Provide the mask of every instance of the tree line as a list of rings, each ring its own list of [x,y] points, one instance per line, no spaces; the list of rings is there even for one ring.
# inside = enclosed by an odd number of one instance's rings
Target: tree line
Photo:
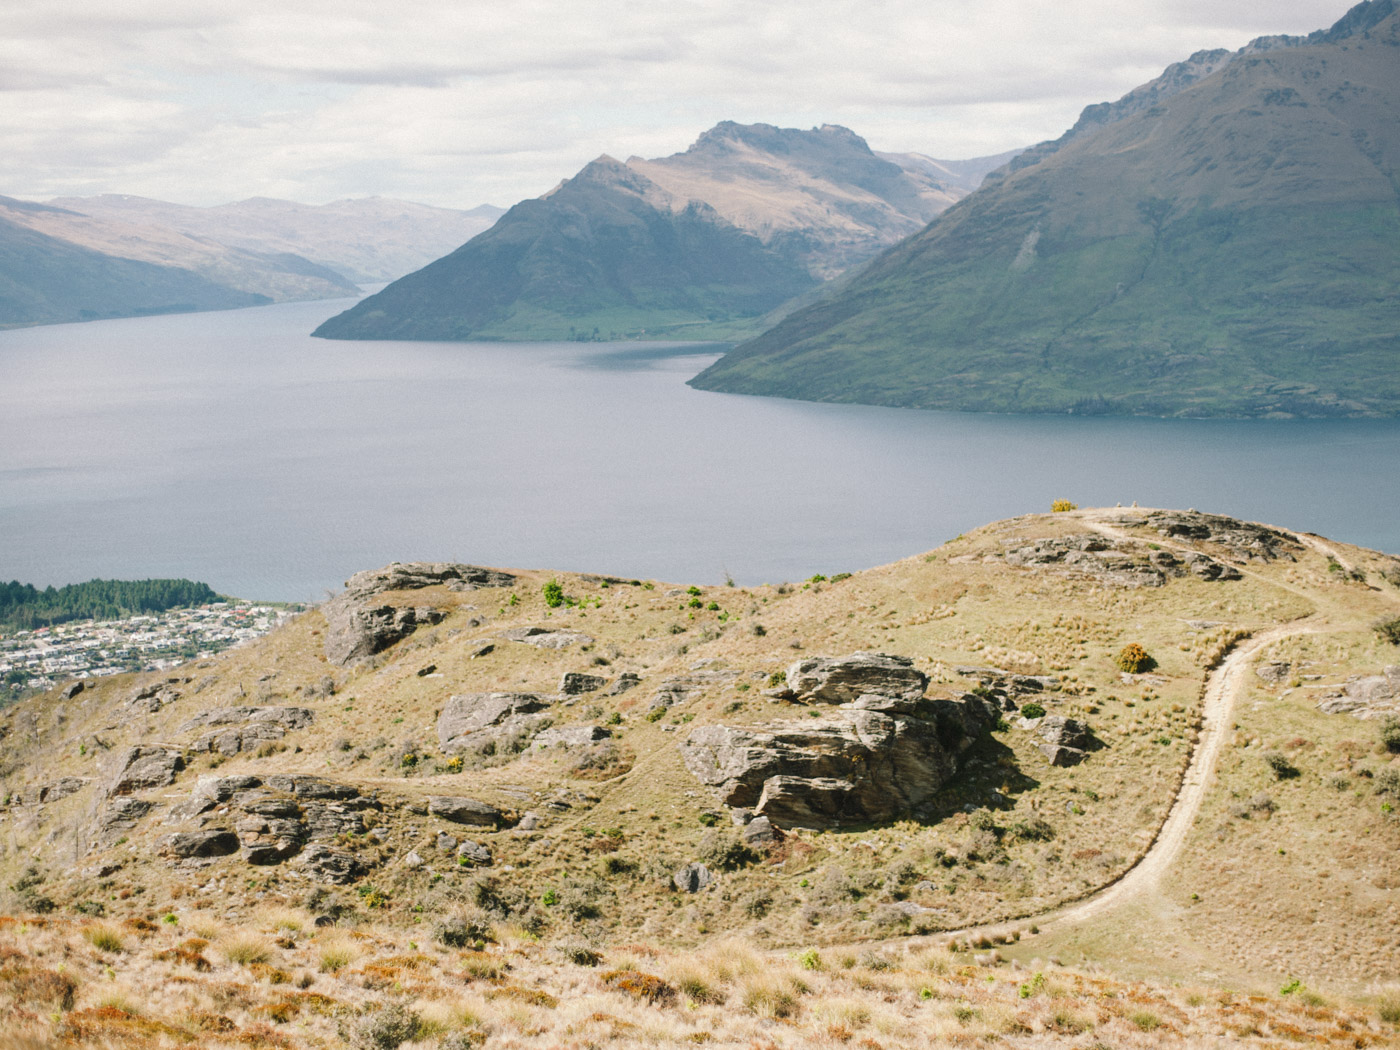
[[[0,626],[12,629],[30,629],[82,619],[107,620],[218,601],[222,597],[206,584],[185,579],[148,579],[131,581],[95,579],[84,583],[41,589],[18,582],[0,583]]]

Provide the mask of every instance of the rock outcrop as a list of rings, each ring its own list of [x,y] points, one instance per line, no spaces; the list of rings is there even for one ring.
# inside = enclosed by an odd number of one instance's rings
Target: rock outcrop
[[[1014,711],[1018,709],[1018,699],[1029,694],[1039,698],[1046,693],[1060,689],[1060,680],[1054,676],[1018,674],[997,668],[973,666],[959,666],[954,669],[960,677],[976,679],[983,695],[992,700],[1004,711]]]
[[[809,658],[797,661],[787,671],[786,683],[788,691],[801,700],[812,703],[835,704],[858,703],[867,696],[884,701],[904,701],[910,708],[923,696],[928,684],[928,676],[914,668],[910,658],[870,652],[858,652],[843,659]],[[880,710],[891,710],[887,704]]]
[[[1294,555],[1302,550],[1302,546],[1293,535],[1261,525],[1224,516],[1193,511],[1156,511],[1145,516],[1145,523],[1166,537],[1209,542],[1221,546],[1237,559],[1270,561],[1280,558],[1294,559]]]
[[[1054,766],[1073,766],[1084,760],[1094,740],[1087,726],[1076,720],[1057,715],[1048,715],[1038,720],[1031,732],[1041,741],[1035,746]]]
[[[471,693],[451,696],[438,718],[437,727],[440,748],[446,753],[474,750],[479,751],[522,750],[537,733],[550,726],[550,716],[540,713],[553,704],[553,698],[534,693]]]
[[[1081,578],[1089,578],[1106,585],[1131,588],[1163,586],[1168,578],[1194,575],[1207,580],[1236,581],[1242,577],[1237,570],[1198,552],[1178,552],[1157,550],[1136,541],[1120,541],[1093,532],[1068,536],[1037,539],[1008,550],[1003,555],[1006,564],[1034,568],[1051,568]]]
[[[283,706],[279,707],[239,707],[211,709],[200,713],[180,727],[181,733],[208,727],[216,727],[198,738],[192,746],[195,751],[215,751],[231,757],[244,751],[254,750],[266,743],[278,741],[283,738],[288,730],[303,728],[311,724],[315,716],[311,708]]]
[[[608,683],[605,677],[578,672],[567,672],[562,675],[559,688],[559,692],[564,695],[573,696],[595,691],[600,689]]]
[[[108,787],[107,794],[114,796],[130,795],[134,792],[156,787],[166,786],[174,783],[177,775],[185,766],[183,749],[156,745],[152,746],[135,746],[127,748],[118,755],[115,764],[115,772]]]
[[[999,714],[993,702],[972,695],[956,701],[921,699],[924,677],[902,658],[860,652],[844,660],[800,660],[800,671],[788,679],[804,691],[793,695],[828,703],[840,697],[851,697],[822,717],[742,727],[715,725],[696,728],[680,746],[686,768],[727,806],[750,807],[773,825],[823,828],[886,821],[917,814],[956,771],[959,753],[994,725]]]
[[[737,672],[721,670],[700,670],[665,678],[658,686],[649,704],[649,711],[665,709],[688,701],[700,695],[708,688],[733,681],[737,676]]]
[[[1386,667],[1380,674],[1353,678],[1346,683],[1341,693],[1326,697],[1318,703],[1318,709],[1327,714],[1349,714],[1362,719],[1377,718],[1400,713],[1400,665]]]
[[[428,800],[428,813],[459,824],[494,828],[507,822],[505,815],[498,808],[472,798],[461,796],[431,796]]]
[[[322,606],[327,625],[324,641],[326,656],[332,663],[343,665],[381,651],[410,634],[420,626],[436,624],[447,614],[429,606],[402,608],[375,600],[385,592],[415,590],[437,585],[445,585],[454,590],[469,590],[481,587],[504,587],[513,585],[517,578],[510,574],[468,565],[445,563],[394,563],[384,568],[357,573],[346,582],[346,590]]]
[[[500,636],[504,639],[546,649],[560,649],[575,645],[591,645],[594,640],[591,636],[578,631],[550,629],[536,626],[526,626],[503,631]]]
[[[612,737],[611,730],[596,726],[571,726],[546,729],[535,736],[532,747],[542,750],[557,747],[576,747],[589,745]]]

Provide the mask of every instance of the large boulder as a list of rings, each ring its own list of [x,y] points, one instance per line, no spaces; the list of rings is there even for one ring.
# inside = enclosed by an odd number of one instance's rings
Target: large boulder
[[[545,649],[562,649],[576,644],[583,645],[591,645],[595,639],[585,633],[564,629],[554,629],[535,626],[526,626],[506,630],[501,633],[502,638]]]
[[[1325,697],[1318,705],[1319,710],[1327,714],[1347,713],[1362,719],[1379,717],[1400,712],[1400,666],[1388,666],[1379,674],[1352,678],[1345,683],[1341,694]]]
[[[328,660],[338,665],[344,665],[379,652],[405,638],[421,626],[437,624],[445,618],[446,612],[432,607],[400,608],[387,604],[374,605],[346,599],[344,594],[323,606],[327,626],[324,638],[324,648]]]
[[[437,728],[441,750],[448,753],[510,742],[523,746],[537,733],[548,726],[550,718],[539,713],[551,705],[553,698],[531,693],[473,693],[452,695],[438,717]]]
[[[513,586],[518,578],[509,573],[458,563],[393,563],[383,568],[356,573],[346,583],[346,593],[361,599],[388,591],[413,590],[443,584],[454,590],[470,590]]]
[[[729,806],[749,807],[779,826],[833,827],[852,824],[884,822],[919,813],[956,771],[959,753],[996,722],[996,708],[976,696],[967,701],[926,701],[928,717],[917,718],[845,705],[820,718],[741,727],[714,725],[696,728],[680,746],[686,768],[702,783],[714,788],[721,802]]]
[[[431,814],[456,823],[474,826],[495,827],[505,822],[504,814],[495,807],[472,798],[460,796],[433,796],[428,798],[428,810]]]
[[[575,696],[600,689],[608,683],[606,677],[579,672],[567,672],[562,675],[559,690],[561,694]]]
[[[909,657],[869,652],[858,652],[842,658],[809,658],[797,661],[787,671],[787,689],[797,698],[814,703],[841,704],[854,702],[865,696],[914,703],[923,696],[928,684],[928,677],[913,667]]]
[[[1093,742],[1092,735],[1085,724],[1077,720],[1058,715],[1049,715],[1038,720],[1033,731],[1040,741],[1036,746],[1053,766],[1075,766],[1084,759]]]
[[[211,828],[168,835],[161,839],[157,848],[163,854],[177,859],[214,857],[229,855],[238,851],[240,843],[236,834],[226,829]]]
[[[175,781],[177,774],[186,767],[183,749],[155,745],[129,747],[118,755],[115,764],[115,772],[110,782],[107,793],[113,796],[129,795],[137,791],[170,785]]]

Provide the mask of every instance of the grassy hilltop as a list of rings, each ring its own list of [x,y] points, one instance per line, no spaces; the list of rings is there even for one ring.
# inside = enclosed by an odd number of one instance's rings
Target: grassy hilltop
[[[708,1042],[723,1046],[928,1046],[930,1040],[1038,1045],[1396,1045],[1400,818],[1399,673],[1400,559],[1312,537],[1202,514],[1124,509],[1029,515],[993,524],[896,564],[794,584],[743,588],[448,566],[399,566],[355,577],[345,595],[251,645],[169,673],[103,680],[64,700],[57,693],[15,705],[0,721],[9,917],[0,921],[0,995],[20,1032],[82,1045],[202,1045],[533,1046]],[[935,726],[956,761],[934,793],[892,820],[780,819],[724,806],[679,746],[718,732],[807,734],[818,752],[844,722]],[[817,658],[874,652],[925,695],[836,702],[803,682]],[[991,731],[949,736],[948,711],[997,709]],[[1087,729],[1072,753],[1048,745],[1045,730],[1068,719]],[[818,771],[805,790],[841,794],[837,777]],[[840,775],[860,785],[859,757]]]

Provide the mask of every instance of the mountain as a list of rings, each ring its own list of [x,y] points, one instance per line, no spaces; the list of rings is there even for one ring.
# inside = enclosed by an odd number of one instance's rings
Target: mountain
[[[685,152],[657,160],[600,158],[538,200],[522,201],[488,230],[450,254],[324,323],[315,334],[331,338],[410,339],[539,339],[646,334],[706,338],[735,330],[912,233],[965,192],[954,178],[944,178],[913,157],[901,164],[875,155],[858,135],[831,124],[808,131],[724,122],[705,133]]]
[[[189,269],[112,255],[37,231],[28,223],[12,221],[16,212],[45,207],[0,198],[0,327],[68,322],[163,313],[234,308],[269,303],[270,297],[220,284]]]
[[[260,197],[213,207],[193,207],[128,195],[103,196],[58,198],[47,203],[93,217],[148,227],[159,227],[263,256],[298,255],[357,284],[390,281],[416,269],[450,251],[487,228],[504,212],[490,204],[463,211],[379,197],[343,200],[317,206]]]
[[[773,586],[694,585],[441,563],[402,563],[353,575],[340,595],[250,643],[155,673],[82,679],[0,708],[0,893],[9,1036],[19,1046],[446,1046],[533,1046],[826,1045],[1215,1046],[1236,1036],[1257,1045],[1397,1046],[1400,1009],[1392,988],[1400,792],[1400,649],[1373,625],[1400,620],[1400,560],[1308,534],[1199,512],[1108,508],[1019,515],[888,566]]]
[[[888,251],[838,293],[799,312],[733,351],[691,382],[698,388],[809,399],[967,410],[1214,416],[1393,416],[1400,412],[1400,120],[1400,16],[1391,0],[1368,0],[1329,29],[1304,38],[1266,37],[1235,53],[1203,52],[1115,103],[1089,107],[1069,134],[1017,157],[919,234]]]
[[[188,271],[224,288],[254,296],[262,302],[347,297],[358,294],[358,287],[335,270],[319,265],[291,251],[257,251],[221,243],[212,239],[144,221],[134,214],[130,219],[99,217],[54,204],[40,205],[0,197],[0,216],[19,226],[103,255]]]

